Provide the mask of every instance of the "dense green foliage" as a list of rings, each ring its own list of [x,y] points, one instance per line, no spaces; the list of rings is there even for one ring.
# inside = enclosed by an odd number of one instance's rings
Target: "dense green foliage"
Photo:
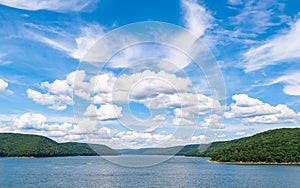
[[[216,161],[225,162],[263,162],[290,163],[295,163],[300,162],[300,128],[285,128],[283,129],[272,130],[257,134],[253,136],[244,138],[237,140],[226,142],[230,144],[216,149],[209,154],[212,160]]]
[[[35,135],[20,134],[6,133],[0,133],[0,157],[43,157],[62,156],[66,156],[89,155],[118,155],[118,152],[106,146],[102,145],[91,145],[91,148],[88,144],[71,142],[67,143],[58,143],[46,137]]]
[[[231,145],[237,142],[239,140],[233,140],[231,141],[226,141],[214,142],[210,144],[203,144],[202,147],[188,151],[185,154],[185,156],[189,156],[206,157],[210,157],[212,153],[223,148]]]

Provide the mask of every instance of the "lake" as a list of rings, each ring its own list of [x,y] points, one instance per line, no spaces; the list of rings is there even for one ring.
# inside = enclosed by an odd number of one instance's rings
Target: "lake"
[[[126,167],[114,164],[100,157],[68,157],[46,158],[0,158],[0,188],[13,187],[18,188],[29,187],[31,188],[36,187],[40,188],[47,187],[88,187],[86,188],[95,187],[273,187],[300,187],[300,165],[233,165],[210,163],[208,158],[180,157],[174,157],[162,163],[153,166],[140,168]],[[120,160],[127,156],[115,156],[111,158]],[[136,156],[137,160],[146,156]],[[155,158],[160,156],[149,156]]]

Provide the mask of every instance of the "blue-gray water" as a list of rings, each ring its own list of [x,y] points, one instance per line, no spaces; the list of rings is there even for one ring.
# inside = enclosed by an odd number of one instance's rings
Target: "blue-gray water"
[[[141,168],[129,168],[113,164],[99,157],[63,157],[59,158],[0,158],[0,188],[13,187],[19,188],[24,187],[36,187],[40,188],[47,187],[110,187],[205,187],[283,187],[300,187],[300,165],[230,165],[210,163],[207,158],[178,157],[174,157],[164,163],[149,167]],[[115,156],[121,158],[125,156]]]

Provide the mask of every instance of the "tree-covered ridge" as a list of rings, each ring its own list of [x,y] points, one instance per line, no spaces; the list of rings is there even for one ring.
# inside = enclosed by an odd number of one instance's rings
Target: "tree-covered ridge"
[[[82,143],[71,142],[67,143],[58,143],[48,138],[43,136],[23,134],[7,133],[0,133],[0,157],[43,157],[66,156],[91,155],[118,155],[118,152],[104,145],[92,145],[93,150],[88,144]]]
[[[237,140],[226,142],[230,144],[228,145],[217,149],[210,153],[211,160],[215,161],[224,162],[256,162],[279,163],[296,163],[300,162],[300,128],[284,128],[280,129],[272,130],[260,133],[253,136],[244,138]]]

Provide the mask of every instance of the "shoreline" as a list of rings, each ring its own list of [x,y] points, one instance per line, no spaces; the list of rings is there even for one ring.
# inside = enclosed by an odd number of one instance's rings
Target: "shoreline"
[[[232,164],[243,165],[300,165],[300,162],[283,163],[273,162],[245,162],[241,161],[237,162],[223,162],[210,160],[208,161],[212,163],[223,164],[229,164],[230,166],[230,164],[234,165]]]

